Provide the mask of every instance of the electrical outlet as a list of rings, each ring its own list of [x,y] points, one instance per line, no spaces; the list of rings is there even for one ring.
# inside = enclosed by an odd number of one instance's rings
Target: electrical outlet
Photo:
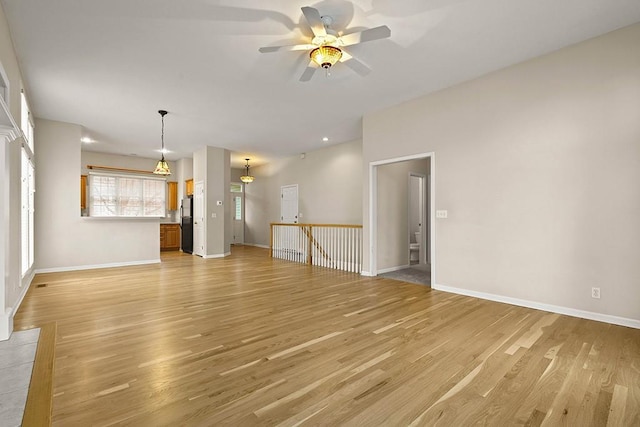
[[[600,288],[598,287],[592,287],[591,294],[592,298],[599,299],[600,299]]]

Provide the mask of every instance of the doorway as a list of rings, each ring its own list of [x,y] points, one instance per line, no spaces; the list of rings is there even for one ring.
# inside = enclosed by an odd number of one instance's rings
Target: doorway
[[[434,203],[435,199],[435,153],[425,153],[373,162],[369,163],[369,245],[370,249],[369,262],[369,271],[364,274],[374,276],[383,275],[399,275],[398,279],[410,282],[426,284],[435,283],[435,234],[432,226],[435,219]],[[410,205],[409,198],[412,176],[417,176],[415,186],[422,186],[416,192],[422,200],[417,203],[422,211],[415,214],[420,220],[415,220],[420,228],[419,241],[414,233],[412,239],[408,236],[416,231],[411,231]],[[410,242],[420,245],[416,264],[411,264]],[[416,167],[416,160],[428,163],[428,168],[426,173]],[[420,276],[415,281],[413,276]]]
[[[243,183],[231,183],[231,202],[229,205],[230,212],[229,213],[232,220],[232,244],[244,244],[244,198]]]

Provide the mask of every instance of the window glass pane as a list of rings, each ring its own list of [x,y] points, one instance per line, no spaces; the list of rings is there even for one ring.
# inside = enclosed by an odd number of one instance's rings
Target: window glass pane
[[[144,216],[165,216],[165,196],[166,185],[165,181],[153,180],[144,180]]]
[[[118,186],[120,213],[121,216],[137,216],[141,215],[142,207],[142,183],[140,179],[120,178],[118,180]]]
[[[235,219],[238,220],[242,220],[242,197],[240,196],[236,196],[235,199]]]
[[[21,170],[21,270],[23,277],[33,265],[34,259],[34,215],[35,171],[27,153],[23,147],[22,153]]]
[[[91,175],[90,178],[90,215],[95,216],[117,216],[118,214],[116,202],[116,177],[98,176]]]
[[[243,188],[242,189],[242,184],[238,183],[232,183],[231,186],[231,192],[242,192]]]

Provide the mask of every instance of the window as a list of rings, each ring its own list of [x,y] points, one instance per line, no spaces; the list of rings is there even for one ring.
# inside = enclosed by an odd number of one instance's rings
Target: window
[[[21,156],[21,196],[20,200],[21,208],[21,272],[23,277],[32,267],[34,262],[34,207],[35,179],[33,129],[34,129],[31,116],[25,95],[22,91],[21,96],[21,128],[25,136],[25,140],[22,145]]]
[[[239,183],[231,183],[230,190],[233,193],[241,193],[243,190],[243,184]]]
[[[34,142],[33,144],[34,130],[33,119],[30,111],[24,91],[21,91],[21,129],[25,137],[27,143],[32,153],[34,150]]]
[[[33,265],[34,259],[34,204],[35,182],[34,178],[35,172],[33,164],[30,159],[27,150],[23,149],[22,152],[21,177],[21,244],[22,248],[21,261],[21,272],[23,277]]]
[[[166,200],[166,179],[104,174],[90,174],[89,179],[89,215],[95,217],[165,217]]]
[[[236,196],[235,199],[235,220],[242,220],[242,197],[240,196]]]

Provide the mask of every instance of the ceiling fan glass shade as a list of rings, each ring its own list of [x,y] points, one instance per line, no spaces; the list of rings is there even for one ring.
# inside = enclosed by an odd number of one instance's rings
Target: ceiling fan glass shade
[[[250,175],[249,170],[250,167],[248,161],[249,163],[249,159],[245,159],[247,163],[246,163],[245,167],[246,171],[244,175],[240,177],[240,180],[244,183],[250,183],[254,181],[254,177]]]
[[[153,173],[158,175],[162,175],[166,176],[171,175],[171,172],[168,163],[164,160],[164,156],[161,160],[159,160]]]
[[[328,45],[324,45],[317,48],[311,51],[310,54],[311,59],[320,66],[327,69],[334,65],[335,63],[339,61],[342,56],[342,52],[339,48],[332,46]]]

